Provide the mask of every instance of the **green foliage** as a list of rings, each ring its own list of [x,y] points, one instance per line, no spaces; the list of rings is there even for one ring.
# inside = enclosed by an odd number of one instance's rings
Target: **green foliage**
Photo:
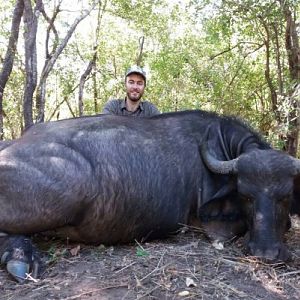
[[[162,0],[136,0],[128,1],[120,0],[116,1],[112,1],[112,8],[113,6],[115,16],[117,16],[127,21],[129,26],[134,28],[144,34],[151,35],[161,33],[162,26],[166,21],[164,17],[164,12],[168,7],[166,2]]]
[[[54,244],[49,249],[47,253],[49,258],[48,259],[47,263],[50,264],[57,262],[60,258],[65,257],[67,257],[69,254],[67,249],[66,248],[58,247],[58,246]]]
[[[5,113],[4,124],[4,136],[8,139],[13,139],[19,137],[23,129],[22,120],[23,120],[22,116],[23,102],[22,103],[23,97],[23,90],[22,88],[24,79],[24,75],[22,70],[15,69],[12,73],[8,82],[4,93],[3,102],[3,109]]]
[[[149,256],[149,254],[143,247],[139,246],[137,247],[136,248],[136,256],[140,257],[144,257]]]
[[[84,114],[88,115],[100,112],[107,99],[124,97],[124,73],[128,66],[136,63],[140,50],[141,37],[145,38],[142,56],[142,65],[149,71],[145,98],[153,102],[164,112],[168,111],[200,108],[243,117],[269,137],[280,147],[280,141],[276,140],[278,124],[272,106],[270,89],[266,77],[266,42],[269,41],[269,53],[270,81],[279,97],[278,109],[284,121],[289,105],[283,105],[291,92],[294,83],[290,80],[289,68],[285,46],[285,7],[290,7],[295,15],[299,14],[300,6],[297,0],[282,1],[230,0],[221,1],[205,0],[176,1],[154,0],[108,0],[99,2],[95,10],[78,28],[54,67],[47,80],[46,113],[47,120],[78,115],[78,91],[79,81],[93,55],[97,51],[96,66],[86,80],[83,97]],[[22,40],[17,49],[17,60],[6,91],[3,105],[5,113],[5,138],[13,138],[19,135],[22,129],[22,93],[24,89],[24,74]],[[2,59],[6,48],[14,2],[7,1],[1,6],[0,29],[0,55]],[[69,17],[74,18],[80,14],[81,7],[85,2],[79,1],[72,10],[62,9],[54,23],[61,40],[71,24]],[[44,43],[48,24],[40,17],[38,40],[38,67],[39,73],[45,59],[45,47]],[[54,6],[52,1],[44,1],[45,9],[50,17]],[[57,43],[52,32],[49,43],[50,48]],[[96,29],[98,10],[101,16],[100,28]],[[67,7],[69,2],[62,0],[63,8]]]

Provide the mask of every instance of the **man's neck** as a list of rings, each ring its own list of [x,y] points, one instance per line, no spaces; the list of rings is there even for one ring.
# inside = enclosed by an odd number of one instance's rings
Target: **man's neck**
[[[137,110],[140,104],[141,100],[137,101],[136,102],[131,100],[127,98],[126,99],[125,101],[126,105],[126,109],[131,112],[133,112]]]

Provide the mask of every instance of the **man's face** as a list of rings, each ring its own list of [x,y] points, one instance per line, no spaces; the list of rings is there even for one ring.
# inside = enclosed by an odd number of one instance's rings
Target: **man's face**
[[[144,92],[145,87],[145,83],[144,79],[141,75],[133,73],[127,76],[125,81],[126,93],[128,99],[135,102],[139,101],[142,96]]]

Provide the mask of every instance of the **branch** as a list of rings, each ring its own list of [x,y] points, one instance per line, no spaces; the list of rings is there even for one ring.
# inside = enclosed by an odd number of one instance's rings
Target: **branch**
[[[59,40],[59,38],[57,30],[54,24],[54,22],[57,16],[60,11],[60,6],[62,2],[62,0],[60,0],[58,4],[55,8],[53,12],[53,14],[51,18],[47,15],[43,7],[41,11],[43,16],[48,23],[49,25],[47,28],[46,36],[46,40],[45,44],[46,44],[45,48],[46,52],[46,59],[48,59],[51,57],[55,50]],[[55,43],[53,48],[50,55],[49,51],[49,45],[50,31],[52,30],[55,37]]]
[[[86,80],[92,70],[95,66],[97,55],[97,51],[94,51],[94,53],[93,57],[90,61],[86,69],[80,78],[79,91],[78,105],[79,109],[79,116],[82,116],[83,114],[83,100],[82,102],[83,96],[83,91]]]
[[[78,17],[75,20],[68,31],[65,37],[58,46],[53,54],[48,61],[47,59],[43,68],[38,86],[36,100],[37,118],[37,122],[44,122],[45,98],[46,82],[47,78],[60,54],[61,54],[75,30],[78,24],[86,17],[87,17],[94,8],[96,4],[95,3],[89,8],[91,9],[86,10]]]
[[[235,45],[231,47],[226,49],[221,52],[214,55],[210,56],[210,60],[212,60],[216,58],[217,57],[229,52],[238,47],[242,44],[248,44],[255,45],[259,46],[252,52],[254,52],[260,49],[263,45],[264,44],[260,44],[251,42],[240,42]]]
[[[140,49],[136,62],[136,63],[139,67],[141,65],[143,53],[144,41],[145,40],[144,36],[143,36],[139,38],[139,44],[140,48],[139,51]]]
[[[54,116],[56,112],[63,103],[66,102],[69,109],[73,117],[75,117],[76,116],[72,109],[70,104],[68,100],[68,97],[65,95],[63,98],[63,100],[59,102],[56,106],[48,119],[50,122]],[[78,84],[72,88],[69,92],[68,95],[72,94],[78,87],[80,85]]]
[[[62,52],[66,46],[68,42],[71,37],[77,26],[84,18],[88,16],[93,9],[94,8],[94,4],[89,10],[85,10],[83,14],[77,18],[75,20],[71,27],[67,33],[65,37],[57,48],[53,55],[48,62],[44,69],[43,69],[41,77],[47,77],[52,69],[57,59]]]
[[[99,3],[97,19],[96,36],[95,41],[95,45],[93,50],[94,52],[92,58],[89,62],[86,69],[80,78],[79,90],[78,103],[79,112],[79,116],[83,116],[83,92],[85,83],[88,77],[96,65],[98,49],[99,48],[98,41],[98,37],[100,30],[102,18],[106,8],[107,1],[105,1],[102,10],[101,9],[101,2]],[[94,97],[94,102],[96,101]]]

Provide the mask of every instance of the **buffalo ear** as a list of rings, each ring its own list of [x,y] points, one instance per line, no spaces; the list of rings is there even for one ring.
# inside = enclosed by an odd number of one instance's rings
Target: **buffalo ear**
[[[214,200],[219,198],[223,198],[223,200],[237,198],[237,194],[236,187],[237,186],[236,181],[234,177],[231,177],[226,184],[223,185],[215,194],[211,199],[210,201],[214,201]]]
[[[231,191],[231,193],[224,194],[225,191],[222,189],[215,195],[218,196],[211,199],[211,200],[201,206],[199,213],[200,220],[204,221],[204,222],[212,220],[217,220],[215,219],[222,220],[240,218],[241,213],[240,202],[237,195],[236,191]]]
[[[292,215],[297,214],[299,217],[300,215],[300,175],[294,177],[294,185],[293,196],[291,208],[290,212]]]
[[[213,218],[217,215],[221,215],[225,207],[232,207],[237,205],[239,204],[230,203],[237,201],[238,195],[236,189],[236,182],[235,178],[230,178],[227,183],[222,186],[211,198],[198,208],[199,209],[198,214],[199,217],[203,219],[208,219]]]
[[[233,192],[220,198],[216,198],[211,200],[202,206],[199,213],[200,223],[205,235],[212,241],[229,241],[236,237],[241,236],[245,234],[247,230],[247,226],[245,217],[243,215],[241,207],[241,203],[236,192]]]

